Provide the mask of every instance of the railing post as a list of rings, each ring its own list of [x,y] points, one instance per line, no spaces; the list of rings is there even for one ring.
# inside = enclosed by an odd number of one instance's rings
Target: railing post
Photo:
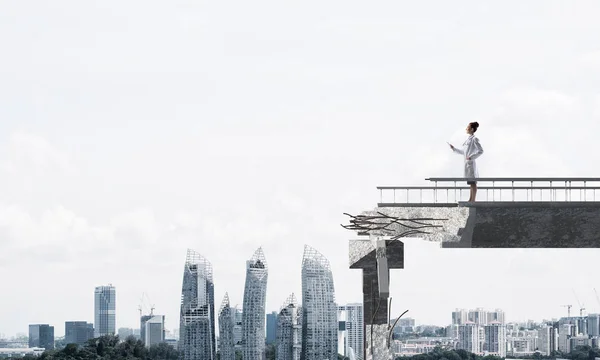
[[[533,189],[534,191],[533,186],[533,181],[530,182],[531,188],[531,200],[533,203],[533,198],[534,194]]]

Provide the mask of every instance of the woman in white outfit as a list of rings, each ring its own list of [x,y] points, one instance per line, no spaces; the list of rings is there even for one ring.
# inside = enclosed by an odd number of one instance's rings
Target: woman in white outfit
[[[477,182],[476,180],[479,176],[475,160],[484,153],[478,138],[473,135],[477,130],[479,126],[478,122],[470,122],[465,131],[470,135],[463,144],[462,149],[458,149],[450,144],[451,149],[458,154],[464,155],[464,177],[468,179],[466,183],[470,185],[470,195],[469,202],[474,202],[476,197],[477,189]]]

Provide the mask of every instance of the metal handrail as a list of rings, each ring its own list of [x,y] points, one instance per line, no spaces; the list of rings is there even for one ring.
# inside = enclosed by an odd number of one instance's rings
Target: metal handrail
[[[579,192],[579,201],[596,201],[596,191],[600,189],[600,185],[588,186],[587,181],[600,181],[600,178],[478,178],[477,182],[492,182],[491,186],[478,186],[479,190],[485,191],[486,197],[486,201],[503,201],[503,191],[511,191],[510,199],[505,201],[522,201],[516,199],[517,192],[525,190],[527,201],[573,201],[573,192]],[[458,185],[457,182],[469,180],[465,178],[433,178],[427,179],[436,182],[435,186],[378,186],[377,188],[380,192],[380,203],[394,204],[401,203],[410,203],[410,193],[415,190],[419,192],[419,201],[416,203],[423,203],[423,192],[433,194],[433,200],[424,203],[437,204],[437,203],[446,204],[457,203],[462,196],[462,190],[470,190],[470,186]],[[454,186],[438,186],[436,181],[454,181]],[[393,199],[384,201],[383,192],[389,193],[391,191],[393,195]],[[438,200],[440,192],[446,192],[446,201],[440,202]],[[531,185],[519,186],[515,186],[514,182],[529,181]],[[537,186],[532,183],[539,182],[550,182],[550,186]],[[584,181],[583,185],[572,186],[571,181]],[[397,196],[405,193],[405,201],[398,201]],[[564,185],[558,186],[552,183],[556,181],[564,181]],[[500,186],[496,185],[496,182],[510,182],[511,185],[504,184]],[[564,193],[564,199],[560,200],[559,191]],[[550,193],[549,199],[544,199],[544,193]],[[495,198],[498,191],[499,193],[499,200]],[[453,201],[450,200],[450,194],[453,194]],[[490,190],[492,193],[492,199],[490,200]],[[537,194],[539,194],[539,198],[535,199]],[[588,199],[588,195],[591,195],[591,199]]]
[[[468,186],[378,186],[377,189],[380,190],[449,190],[458,189],[467,190],[471,188]],[[478,186],[479,190],[526,190],[564,190],[566,187],[556,186],[486,186]],[[576,190],[600,190],[600,186],[568,186],[567,189]]]
[[[600,182],[600,178],[586,177],[567,177],[569,178],[561,177],[521,177],[513,178],[491,177],[484,177],[473,179],[467,178],[461,177],[463,178],[426,178],[425,180],[433,182],[454,182],[470,180],[476,180],[482,182],[551,182]]]

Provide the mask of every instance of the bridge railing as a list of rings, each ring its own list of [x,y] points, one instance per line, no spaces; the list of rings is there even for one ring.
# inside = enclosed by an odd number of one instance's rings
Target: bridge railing
[[[600,201],[600,178],[479,178],[475,179],[459,178],[427,178],[433,184],[429,186],[381,186],[377,187],[380,197],[380,206],[390,205],[419,204],[433,204],[437,206],[449,205],[468,200],[470,188],[466,181],[477,180],[477,201],[500,202],[530,201],[535,202],[566,202],[570,201],[587,202],[593,202]]]

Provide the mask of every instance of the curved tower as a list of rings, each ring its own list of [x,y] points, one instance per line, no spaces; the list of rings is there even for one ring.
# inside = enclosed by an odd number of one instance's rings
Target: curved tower
[[[193,250],[188,249],[184,268],[180,315],[180,334],[179,347],[183,360],[195,360],[199,359],[216,360],[216,347],[214,305],[214,287],[212,266],[209,261]]]
[[[305,244],[302,267],[302,343],[301,360],[333,360],[338,358],[338,332],[337,309],[335,299],[333,278],[329,262],[322,254]]]
[[[283,305],[278,315],[277,322],[277,334],[276,341],[277,347],[276,356],[276,360],[300,360],[302,332],[301,324],[302,316],[302,309],[298,304],[295,295],[292,293]]]
[[[243,303],[242,322],[242,349],[243,359],[247,360],[263,359],[265,351],[265,318],[266,292],[268,273],[268,268],[262,248],[258,248],[250,259],[246,262],[246,279]]]
[[[220,360],[235,360],[234,335],[234,310],[230,306],[228,294],[226,293],[221,305],[218,318],[220,332],[219,341],[219,346]]]

